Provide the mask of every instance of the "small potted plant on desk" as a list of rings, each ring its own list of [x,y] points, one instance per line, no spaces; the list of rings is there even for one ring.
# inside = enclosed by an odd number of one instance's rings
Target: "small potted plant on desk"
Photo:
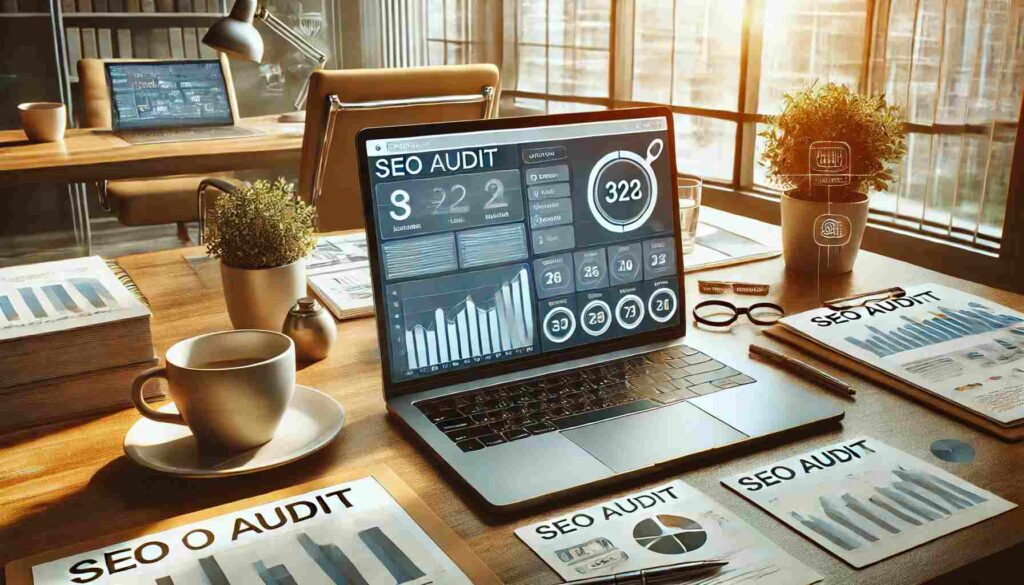
[[[233,188],[213,202],[211,213],[211,228],[206,236],[208,253],[220,259],[223,288],[229,316],[234,327],[240,329],[262,329],[280,331],[290,308],[298,298],[306,296],[305,258],[315,246],[315,209],[295,196],[293,185],[280,178],[274,182],[260,180]]]
[[[781,206],[784,257],[787,268],[800,271],[818,271],[822,274],[841,274],[851,271],[864,233],[868,214],[868,189],[885,190],[893,177],[891,170],[906,154],[906,137],[903,120],[896,106],[888,105],[883,96],[863,96],[842,85],[813,83],[808,87],[784,96],[784,107],[781,114],[767,117],[768,128],[759,135],[766,141],[761,163],[767,167],[769,180],[788,188],[782,195]]]

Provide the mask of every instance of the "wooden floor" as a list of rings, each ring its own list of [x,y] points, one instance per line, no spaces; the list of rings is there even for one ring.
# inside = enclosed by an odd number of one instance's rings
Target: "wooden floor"
[[[114,217],[96,218],[91,221],[93,248],[92,253],[106,258],[115,258],[124,255],[185,247],[193,244],[182,242],[177,238],[175,224],[155,226],[129,227],[123,226]],[[0,237],[0,267],[48,261],[76,257],[85,254],[76,243],[73,232],[67,230],[35,235],[10,236]],[[191,239],[195,242],[197,226],[193,223],[190,227]]]

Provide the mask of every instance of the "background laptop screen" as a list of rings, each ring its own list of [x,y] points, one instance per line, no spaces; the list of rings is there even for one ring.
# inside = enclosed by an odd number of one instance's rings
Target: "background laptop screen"
[[[107,80],[111,91],[114,128],[122,130],[233,124],[233,118],[220,60],[204,60],[206,61],[106,63]]]
[[[680,310],[673,225],[674,191],[667,121],[664,116],[439,135],[367,140],[366,146],[377,233],[378,267],[386,316],[392,380],[398,382],[679,326]]]

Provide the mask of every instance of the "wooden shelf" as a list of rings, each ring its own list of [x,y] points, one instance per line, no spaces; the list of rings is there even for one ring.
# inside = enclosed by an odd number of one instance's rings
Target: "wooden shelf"
[[[179,19],[219,19],[225,15],[218,13],[126,13],[95,12],[91,13],[87,12],[69,12],[62,15],[65,20],[72,19],[166,19],[170,20]]]
[[[0,13],[0,18],[35,18],[48,17],[51,15],[47,12],[21,12],[19,13]]]

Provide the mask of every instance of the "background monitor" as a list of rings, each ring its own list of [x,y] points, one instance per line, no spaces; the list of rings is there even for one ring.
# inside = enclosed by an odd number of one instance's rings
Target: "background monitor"
[[[111,96],[112,117],[114,129],[126,130],[219,125],[232,125],[234,119],[222,64],[219,59],[208,60],[149,62],[106,62],[106,74]]]

